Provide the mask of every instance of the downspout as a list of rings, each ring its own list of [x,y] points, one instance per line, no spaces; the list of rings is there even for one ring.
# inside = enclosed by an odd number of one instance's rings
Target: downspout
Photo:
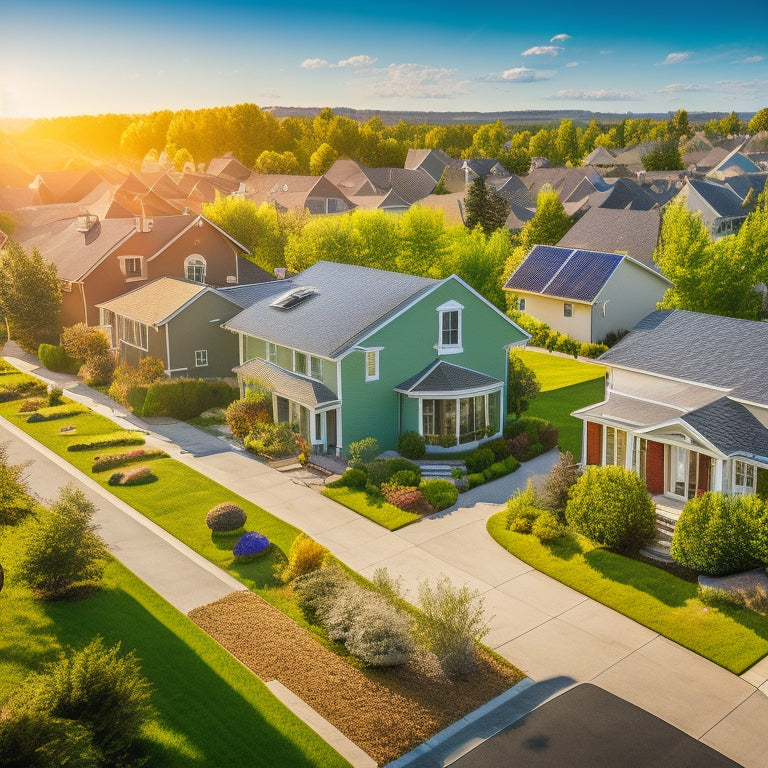
[[[81,282],[77,284],[80,286],[80,290],[83,303],[84,315],[84,323],[88,326],[88,317],[87,304],[85,296],[84,287],[84,283]]]
[[[167,322],[165,325],[166,348],[167,366],[168,376],[171,377],[171,365],[170,352],[169,329],[169,325]]]

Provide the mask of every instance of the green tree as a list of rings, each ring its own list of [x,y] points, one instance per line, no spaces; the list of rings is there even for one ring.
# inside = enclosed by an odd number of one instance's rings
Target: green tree
[[[517,351],[511,350],[509,354],[508,369],[508,391],[507,410],[519,419],[523,412],[528,409],[532,400],[539,394],[541,386],[534,371],[524,363]]]
[[[4,233],[6,236],[11,237],[16,229],[16,223],[11,214],[6,211],[0,211],[0,231]]]
[[[255,163],[255,168],[259,173],[266,174],[298,174],[300,169],[298,161],[295,155],[291,151],[281,152],[283,153],[270,150],[264,150],[258,157]]]
[[[693,134],[693,130],[690,126],[688,112],[684,109],[679,109],[670,121],[670,133],[678,138],[685,137],[689,137]]]
[[[61,329],[61,314],[62,298],[55,265],[47,262],[36,248],[29,254],[17,243],[10,240],[5,249],[0,252],[0,311],[10,326],[11,334],[25,350],[34,354],[41,343],[57,344]]]
[[[397,246],[396,269],[401,272],[428,277],[441,278],[447,276],[445,262],[453,239],[445,229],[443,211],[416,204],[410,208],[398,218],[396,225]]]
[[[84,323],[79,323],[63,329],[61,335],[61,344],[68,356],[85,361],[78,374],[82,376],[88,385],[107,385],[111,383],[115,367],[115,361],[110,353],[111,341],[105,332],[100,328],[88,326]]]
[[[7,443],[1,443],[0,448],[0,525],[12,525],[32,513],[33,505],[27,479],[27,470],[32,462],[25,462],[18,464],[12,464],[8,456]]]
[[[323,175],[333,164],[337,160],[339,156],[337,151],[327,143],[323,143],[318,148],[310,157],[309,168],[311,175]]]
[[[531,163],[531,157],[529,152],[523,147],[512,147],[508,150],[502,150],[497,157],[502,166],[511,174],[524,175],[529,172]]]
[[[597,543],[622,551],[637,551],[653,539],[655,530],[655,507],[641,478],[632,471],[620,466],[593,466],[588,468],[571,489],[565,512],[568,525]]]
[[[509,138],[509,131],[500,120],[497,123],[481,125],[474,134],[472,145],[464,153],[466,158],[497,158]]]
[[[676,135],[670,135],[661,141],[647,154],[641,158],[645,170],[649,171],[672,170],[681,170],[685,167],[682,158],[679,148],[679,142]]]
[[[536,208],[536,213],[524,226],[520,234],[520,245],[528,251],[536,244],[554,245],[564,236],[573,224],[572,220],[565,211],[562,204],[558,192],[544,187],[537,195]]]
[[[486,185],[484,178],[478,177],[470,185],[465,198],[466,226],[470,229],[480,226],[484,233],[488,235],[500,228],[505,226],[506,220],[510,210],[510,204],[496,190]]]
[[[758,111],[751,119],[748,124],[748,132],[753,135],[760,132],[768,130],[768,106]]]
[[[185,147],[177,150],[173,157],[173,166],[175,171],[179,173],[184,172],[185,167],[190,163],[194,168],[194,159],[190,152]]]
[[[563,120],[559,125],[555,140],[555,146],[558,157],[562,163],[569,162],[573,163],[580,160],[578,139],[576,130],[571,120]]]
[[[106,546],[96,533],[97,527],[92,521],[96,509],[83,492],[70,485],[60,489],[58,497],[51,508],[52,514],[43,518],[33,536],[28,539],[27,546],[19,564],[19,577],[29,585],[35,595],[45,600],[56,600],[70,597],[97,586],[101,580],[107,556]]]
[[[734,110],[728,115],[720,120],[720,130],[722,134],[726,136],[731,135],[739,135],[742,130],[742,122]]]
[[[601,129],[595,120],[592,120],[582,135],[579,140],[579,155],[582,159],[596,148],[596,140],[601,134]]]
[[[502,287],[503,283],[502,279],[504,267],[512,249],[510,233],[503,227],[487,236],[478,228],[471,230],[459,226],[449,231],[449,252],[446,259],[436,264],[436,272],[442,272],[438,277],[445,277],[454,272],[479,293],[503,311],[505,307],[506,297]]]
[[[556,144],[556,131],[543,128],[531,137],[529,145],[529,152],[532,157],[543,157],[548,158],[552,166],[560,165],[562,161],[557,151]]]

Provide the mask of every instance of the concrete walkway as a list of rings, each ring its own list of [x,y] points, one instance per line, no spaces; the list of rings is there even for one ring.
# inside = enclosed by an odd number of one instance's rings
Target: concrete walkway
[[[758,689],[768,690],[768,660],[757,664],[740,678],[539,572],[508,554],[491,539],[485,528],[485,520],[500,507],[493,483],[483,487],[489,495],[460,496],[461,507],[441,513],[396,532],[388,531],[302,486],[221,440],[185,424],[152,425],[148,443],[163,448],[174,457],[313,536],[352,568],[369,577],[382,566],[415,596],[418,581],[445,573],[455,582],[479,590],[492,621],[486,643],[537,681],[560,679],[592,683],[643,708],[749,768],[768,767],[768,745],[761,725],[768,722],[768,697]],[[529,462],[506,480],[505,497],[532,478],[544,476],[555,459],[554,451]],[[133,428],[142,423],[129,415],[116,413],[115,403],[94,402],[81,385],[67,386],[67,395]],[[209,601],[201,594],[199,604]]]

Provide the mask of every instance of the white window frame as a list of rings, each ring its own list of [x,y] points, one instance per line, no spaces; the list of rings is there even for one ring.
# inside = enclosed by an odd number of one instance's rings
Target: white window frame
[[[437,308],[438,316],[438,339],[437,348],[438,354],[455,354],[463,352],[462,339],[462,312],[464,307],[456,301],[452,300],[442,305]],[[456,313],[457,321],[457,342],[445,344],[443,341],[445,320],[453,313]],[[450,333],[454,329],[448,329]]]
[[[207,263],[203,256],[199,254],[192,254],[184,260],[184,275],[185,279],[198,283],[205,284],[207,275]],[[190,277],[190,268],[197,270],[202,268],[202,279],[198,280],[196,276]],[[197,275],[196,270],[193,274]]]
[[[566,318],[572,318],[574,315],[574,304],[571,302],[564,302],[563,307],[563,316]]]
[[[141,256],[127,256],[123,258],[123,273],[128,280],[141,278],[143,275],[143,260]],[[134,262],[138,262],[138,271],[129,270],[128,265]]]
[[[627,453],[629,446],[628,431],[608,425],[604,427],[603,466],[626,466],[626,461]],[[612,455],[609,455],[609,434],[613,433],[611,442],[612,448]]]
[[[206,348],[202,350],[195,350],[195,366],[196,368],[208,366],[208,352]]]
[[[383,348],[379,347],[375,348],[364,349],[364,363],[365,381],[367,382],[379,380],[380,374],[380,370],[379,366],[380,362],[379,352]],[[373,363],[372,370],[371,369],[371,362]]]
[[[733,487],[734,493],[754,495],[756,493],[757,479],[757,467],[754,465],[742,460],[736,459],[733,463]],[[737,482],[740,475],[742,476],[742,483]]]
[[[277,345],[270,342],[266,342],[266,360],[271,363],[277,365]]]

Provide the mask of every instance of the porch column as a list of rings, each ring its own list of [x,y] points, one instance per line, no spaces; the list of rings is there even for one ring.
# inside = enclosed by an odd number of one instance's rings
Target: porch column
[[[587,429],[588,423],[586,419],[582,420],[582,429],[581,452],[580,462],[579,463],[583,470],[587,465]]]
[[[631,471],[634,471],[635,442],[636,438],[634,432],[627,430],[625,458],[625,468]]]
[[[715,461],[715,466],[713,484],[713,488],[715,491],[724,492],[723,482],[724,476],[724,460],[717,458]]]

